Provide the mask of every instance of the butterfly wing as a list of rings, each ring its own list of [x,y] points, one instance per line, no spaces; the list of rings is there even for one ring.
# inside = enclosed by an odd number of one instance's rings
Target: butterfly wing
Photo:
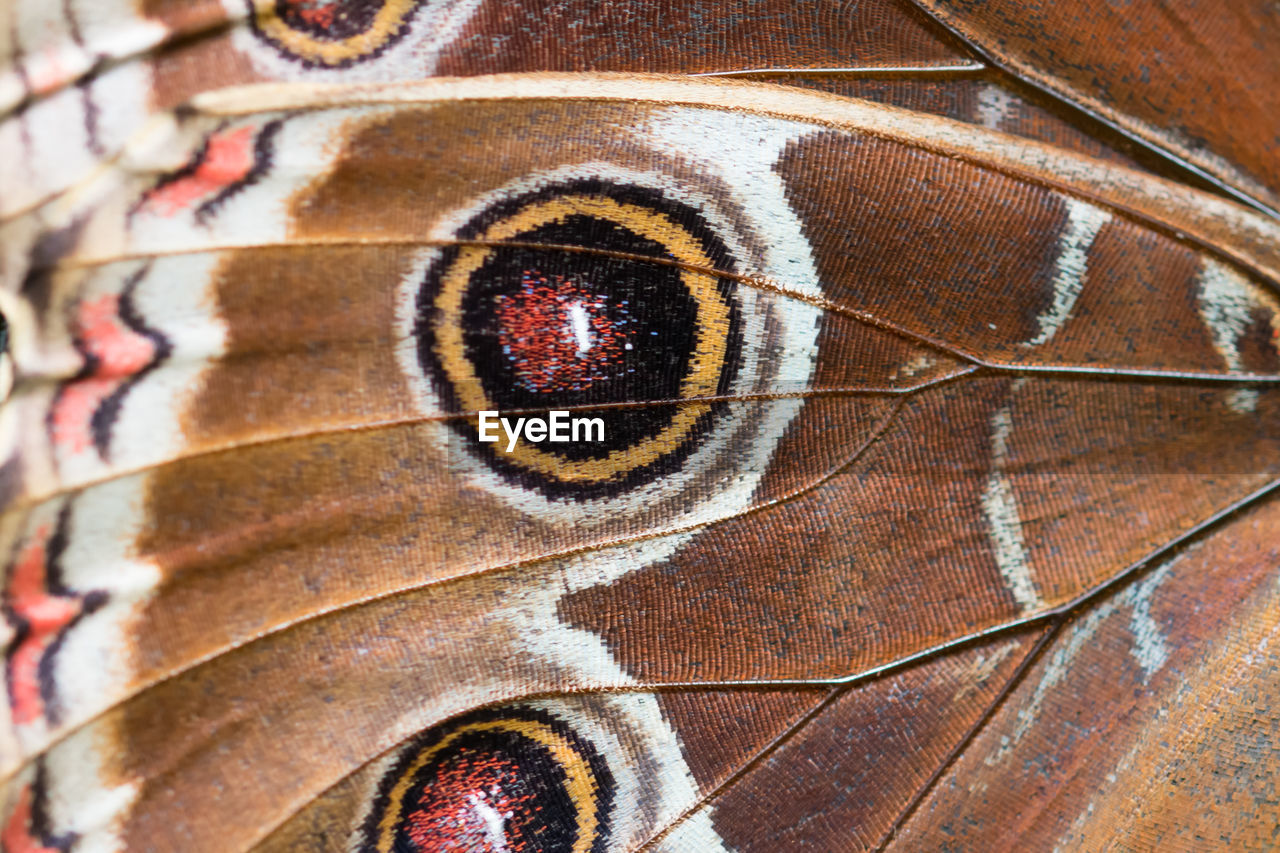
[[[1195,831],[1182,812],[1127,811],[1089,783],[1178,760],[1160,733],[1178,730],[1207,757],[1196,772],[1225,827],[1258,815],[1218,789],[1257,725],[1170,723],[1184,673],[1234,666],[1241,684],[1260,685],[1275,564],[1266,499],[1276,474],[1277,226],[1262,214],[1151,174],[937,116],[786,86],[668,77],[520,74],[389,86],[286,86],[211,92],[130,140],[110,167],[7,224],[5,298],[19,380],[4,412],[11,427],[3,533],[9,555],[7,839],[149,849],[401,849],[438,843],[582,850],[871,847],[895,835],[928,847],[965,826],[971,844],[1086,837],[1089,809],[1112,808],[1134,833]],[[599,416],[612,443],[584,457],[477,443],[475,411],[558,408]],[[564,321],[572,303],[595,325],[591,359],[537,333]],[[1022,824],[1007,818],[1044,749],[1057,771]],[[1083,705],[1115,738],[1086,751],[1061,722]],[[1222,720],[1269,720],[1264,702],[1217,695]],[[929,88],[894,96],[915,105]]]

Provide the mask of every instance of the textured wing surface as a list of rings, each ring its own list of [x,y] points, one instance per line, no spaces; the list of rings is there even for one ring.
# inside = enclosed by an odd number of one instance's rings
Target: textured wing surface
[[[158,3],[140,9],[9,3],[12,112],[0,125],[31,169],[4,179],[0,308],[9,322],[12,389],[0,410],[0,546],[6,561],[0,751],[5,850],[734,850],[1080,846],[1175,844],[1206,830],[1239,847],[1265,847],[1274,750],[1270,704],[1280,436],[1280,224],[1259,212],[1180,182],[1070,122],[902,6],[760,3],[736,17],[717,5],[284,2],[272,6]],[[599,444],[478,441],[481,411],[528,418],[555,410],[602,424]],[[111,143],[76,141],[103,80],[130,73],[140,87]],[[41,114],[79,160],[39,141]],[[770,76],[771,81],[687,77],[707,71]]]
[[[1240,0],[1212,5],[1194,0],[1166,0],[1137,4],[1100,4],[1079,0],[1028,3],[1023,0],[919,0],[919,4],[958,35],[1019,76],[1087,110],[1150,145],[1194,166],[1201,174],[1274,212],[1280,205],[1280,177],[1275,165],[1280,157],[1280,107],[1275,82],[1280,76],[1280,21],[1273,4],[1260,0]]]

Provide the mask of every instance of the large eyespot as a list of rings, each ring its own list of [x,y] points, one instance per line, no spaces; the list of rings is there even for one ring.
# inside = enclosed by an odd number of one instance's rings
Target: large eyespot
[[[248,0],[251,24],[255,33],[285,56],[309,66],[341,68],[380,54],[404,35],[408,28],[409,19],[423,0]]]
[[[733,270],[733,257],[699,212],[652,189],[592,179],[552,185],[484,209],[456,233],[464,245],[447,248],[427,271],[418,296],[416,332],[420,365],[434,380],[447,410],[464,412],[541,413],[563,409],[601,421],[603,440],[557,443],[481,442],[476,420],[455,422],[458,438],[509,480],[538,489],[550,497],[611,495],[672,472],[699,446],[723,411],[723,402],[665,402],[709,398],[729,393],[738,370],[743,343],[743,325],[735,280],[707,273],[710,268]]]
[[[615,786],[608,769],[596,750],[561,720],[537,709],[516,707],[476,713],[431,730],[409,747],[385,778],[363,829],[362,853],[426,853],[455,850],[534,850],[570,853],[596,853],[605,849],[609,833],[609,817]]]

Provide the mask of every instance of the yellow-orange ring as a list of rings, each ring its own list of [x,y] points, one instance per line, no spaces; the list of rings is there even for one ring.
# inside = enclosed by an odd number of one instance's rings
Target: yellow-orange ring
[[[569,742],[549,725],[538,721],[519,719],[507,719],[473,723],[456,729],[417,756],[401,774],[389,793],[387,806],[378,823],[377,853],[392,853],[396,829],[400,819],[404,796],[412,785],[414,777],[426,764],[457,739],[470,733],[490,731],[508,731],[524,737],[546,747],[565,774],[567,792],[576,809],[578,829],[572,853],[590,853],[600,822],[598,814],[598,785],[588,762]]]
[[[342,40],[328,41],[311,37],[291,27],[280,18],[275,9],[275,0],[254,0],[253,13],[256,27],[261,35],[292,55],[307,62],[332,66],[337,66],[366,57],[385,47],[398,33],[411,13],[420,5],[421,0],[385,0],[383,7],[377,12],[372,23],[365,31]]]
[[[667,248],[677,260],[690,266],[709,268],[713,262],[689,232],[663,214],[644,207],[595,196],[569,195],[534,204],[489,227],[478,239],[487,242],[503,242],[549,222],[561,222],[570,215],[587,215],[614,221]],[[652,438],[628,448],[614,450],[602,459],[570,460],[541,451],[519,439],[511,452],[500,451],[515,463],[549,477],[568,482],[600,482],[653,463],[676,447],[710,409],[710,404],[689,404],[682,407],[668,425]],[[495,410],[464,352],[462,305],[470,278],[497,250],[488,247],[464,246],[442,278],[436,304],[439,319],[435,328],[436,352],[446,375],[451,378],[460,405],[467,411]],[[689,374],[682,380],[680,393],[683,398],[715,395],[727,355],[730,309],[719,294],[715,276],[683,269],[680,278],[698,304],[697,340]]]

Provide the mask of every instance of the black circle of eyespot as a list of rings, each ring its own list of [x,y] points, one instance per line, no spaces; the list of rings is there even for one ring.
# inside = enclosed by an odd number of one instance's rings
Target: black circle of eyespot
[[[485,820],[501,820],[502,835],[509,848],[554,853],[600,853],[607,848],[616,785],[606,763],[591,743],[560,718],[537,709],[519,707],[479,711],[431,729],[411,742],[379,783],[378,792],[362,826],[361,853],[429,853],[436,850],[463,849],[485,830]]]
[[[451,424],[458,443],[508,480],[552,498],[586,499],[617,494],[677,471],[725,411],[724,402],[708,403],[668,447],[663,435],[679,417],[689,421],[690,410],[675,402],[685,397],[705,317],[710,302],[725,322],[711,334],[721,340],[714,378],[701,396],[726,395],[739,369],[743,321],[733,278],[705,276],[710,285],[692,293],[687,269],[678,263],[653,263],[674,258],[671,246],[622,222],[597,215],[573,214],[538,223],[509,237],[507,246],[471,246],[493,228],[545,203],[567,198],[604,199],[640,217],[648,211],[671,225],[674,235],[722,270],[732,272],[737,264],[722,240],[697,210],[650,188],[599,180],[579,180],[554,185],[491,205],[455,233],[461,245],[446,247],[425,275],[418,293],[416,331],[419,360],[449,411],[472,412],[485,409],[530,414],[561,410],[604,420],[605,441],[538,445],[550,460],[569,464],[621,458],[616,472],[590,482],[558,477],[554,470],[536,470],[503,454],[498,445],[478,442],[476,422],[462,419]],[[538,351],[532,359],[512,350],[512,322],[537,325],[539,306],[561,298],[590,306],[591,318],[609,340],[611,356],[584,367],[566,352]],[[441,307],[451,286],[465,287],[454,320],[461,325],[459,352],[449,351],[441,330],[449,321]],[[465,285],[451,283],[451,269],[468,268]],[[483,251],[483,262],[467,259]]]

